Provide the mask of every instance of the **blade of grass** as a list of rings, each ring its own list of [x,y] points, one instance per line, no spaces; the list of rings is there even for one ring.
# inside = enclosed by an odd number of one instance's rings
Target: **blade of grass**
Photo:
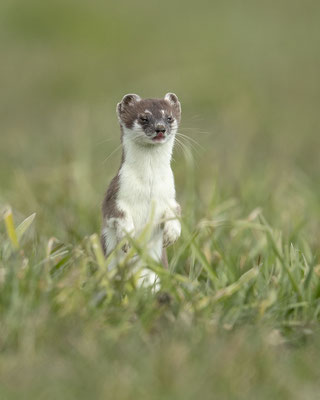
[[[217,291],[213,298],[213,303],[215,303],[222,300],[223,299],[231,296],[241,289],[243,286],[258,275],[259,271],[257,266],[256,266],[251,269],[242,275],[237,281],[226,287]]]
[[[11,244],[14,249],[17,250],[19,249],[19,243],[18,239],[17,232],[14,225],[12,210],[10,206],[8,206],[4,212],[4,218],[7,234],[9,238]]]
[[[276,256],[279,260],[282,266],[288,275],[289,279],[291,283],[292,287],[297,294],[298,297],[300,301],[303,301],[303,296],[301,290],[292,273],[292,272],[286,263],[284,258],[280,253],[276,243],[272,234],[272,231],[267,222],[261,214],[260,217],[263,224],[267,227],[266,232],[267,237]]]
[[[20,242],[23,236],[27,231],[30,227],[34,220],[36,215],[36,213],[33,213],[33,214],[26,218],[16,229],[17,237],[19,242]]]

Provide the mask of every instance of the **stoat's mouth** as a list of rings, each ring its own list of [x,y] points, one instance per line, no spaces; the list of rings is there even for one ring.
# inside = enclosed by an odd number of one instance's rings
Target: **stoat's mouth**
[[[155,141],[160,141],[164,139],[165,137],[164,133],[161,132],[157,133],[157,135],[155,137],[154,136],[152,140]]]

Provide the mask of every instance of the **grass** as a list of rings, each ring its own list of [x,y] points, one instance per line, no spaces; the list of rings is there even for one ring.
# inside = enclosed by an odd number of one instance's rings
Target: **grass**
[[[2,1],[0,7],[1,67],[0,212],[0,399],[42,398],[179,399],[317,399],[319,391],[319,368],[320,269],[319,246],[320,228],[319,143],[319,6],[316,1],[275,3],[204,1],[196,2],[158,2],[48,1],[45,6],[39,1]],[[126,92],[137,92],[142,96],[161,96],[171,90],[178,94],[183,105],[182,146],[176,145],[173,164],[178,199],[182,206],[182,237],[169,251],[169,272],[147,259],[138,241],[131,245],[161,277],[161,292],[138,288],[125,263],[111,274],[99,248],[100,206],[105,188],[118,167],[120,156],[119,137],[114,105]]]

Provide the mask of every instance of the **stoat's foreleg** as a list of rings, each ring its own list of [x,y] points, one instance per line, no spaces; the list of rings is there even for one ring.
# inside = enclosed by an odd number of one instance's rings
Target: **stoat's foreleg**
[[[124,214],[119,217],[114,217],[107,219],[106,223],[107,227],[111,229],[115,232],[116,242],[117,244],[123,240],[127,235],[133,236],[134,232],[134,226],[133,221],[131,216],[126,213],[126,214],[122,213]],[[129,241],[124,241],[124,243],[122,247],[122,249],[125,253],[129,251],[130,245]]]
[[[175,243],[180,236],[181,232],[181,226],[180,222],[178,218],[180,217],[181,213],[181,209],[178,203],[174,201],[174,204],[166,210],[164,214],[163,235],[163,247],[167,247]]]

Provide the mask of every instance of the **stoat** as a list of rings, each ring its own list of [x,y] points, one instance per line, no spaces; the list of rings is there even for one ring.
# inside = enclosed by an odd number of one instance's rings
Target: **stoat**
[[[135,94],[126,94],[117,106],[117,113],[121,129],[122,157],[120,168],[108,187],[102,206],[103,222],[101,240],[106,257],[126,235],[137,239],[147,224],[151,224],[150,233],[145,244],[149,256],[167,266],[166,248],[175,242],[179,238],[181,231],[181,226],[178,218],[180,214],[180,207],[175,198],[175,189],[174,178],[170,163],[176,134],[181,116],[181,106],[177,96],[172,93],[167,93],[162,99],[143,99]],[[125,242],[120,251],[124,256],[129,248],[129,243]]]

